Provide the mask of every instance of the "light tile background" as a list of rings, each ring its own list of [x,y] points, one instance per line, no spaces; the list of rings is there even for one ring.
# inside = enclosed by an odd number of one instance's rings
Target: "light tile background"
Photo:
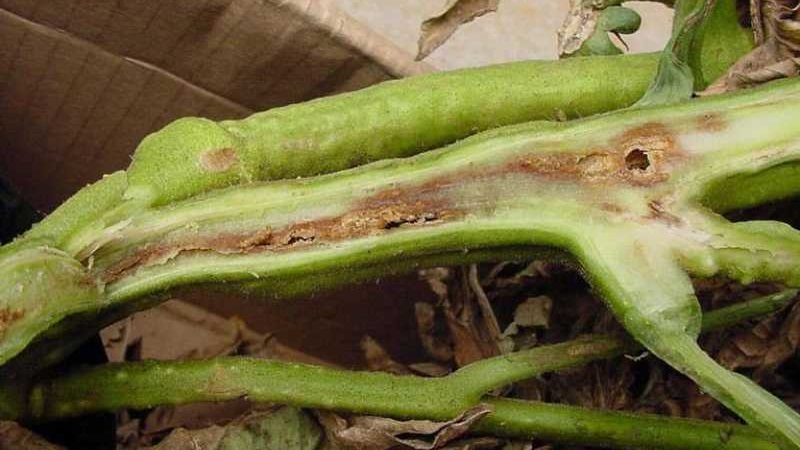
[[[502,0],[496,13],[486,15],[461,27],[449,41],[428,57],[427,61],[441,69],[475,66],[525,59],[551,59],[556,57],[556,32],[568,10],[569,0]],[[426,18],[438,13],[445,4],[445,0],[334,0],[337,5],[349,14],[380,33],[407,51],[415,53],[420,23]],[[639,12],[643,19],[640,31],[625,39],[632,51],[639,52],[661,50],[669,35],[671,24],[671,10],[659,3],[643,2],[631,2],[626,4]]]

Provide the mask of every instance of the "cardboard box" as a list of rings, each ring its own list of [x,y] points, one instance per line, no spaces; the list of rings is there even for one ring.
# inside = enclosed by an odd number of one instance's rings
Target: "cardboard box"
[[[329,0],[176,0],[162,1],[118,0],[0,0],[0,175],[35,207],[47,213],[84,185],[111,171],[125,168],[138,142],[147,134],[182,116],[199,116],[222,120],[244,116],[257,111],[367,86],[378,82],[431,70],[429,64],[413,62],[413,57],[336,8]]]

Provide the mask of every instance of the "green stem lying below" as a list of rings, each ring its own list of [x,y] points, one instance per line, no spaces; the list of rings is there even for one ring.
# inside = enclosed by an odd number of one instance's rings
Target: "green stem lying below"
[[[48,419],[77,415],[92,411],[152,407],[156,405],[208,401],[219,401],[245,397],[253,401],[286,403],[292,405],[395,417],[441,420],[450,418],[478,403],[488,390],[550,371],[583,364],[593,360],[616,356],[639,349],[637,344],[621,337],[587,337],[564,343],[540,347],[477,362],[443,378],[425,378],[374,372],[355,372],[298,364],[238,357],[196,361],[120,363],[91,369],[38,384],[31,390],[29,414],[36,419]],[[774,448],[750,428],[693,421],[675,421],[654,416],[590,411],[566,406],[490,400],[496,411],[481,423],[480,431],[517,436],[539,436],[593,445],[629,445],[666,448],[717,448],[723,438],[728,440],[728,448]],[[725,327],[738,321],[780,309],[794,299],[798,291],[790,290],[710,312],[704,316],[704,331]],[[670,440],[664,430],[676,432],[675,438]],[[640,434],[629,431],[636,428],[648,429]],[[656,424],[664,429],[649,429]]]
[[[667,417],[649,414],[603,411],[566,405],[508,399],[490,399],[485,402],[495,410],[479,422],[473,431],[477,433],[519,438],[535,438],[543,441],[616,448],[635,448],[659,450],[696,450],[727,449],[755,450],[780,449],[778,445],[768,440],[750,427],[735,424]]]

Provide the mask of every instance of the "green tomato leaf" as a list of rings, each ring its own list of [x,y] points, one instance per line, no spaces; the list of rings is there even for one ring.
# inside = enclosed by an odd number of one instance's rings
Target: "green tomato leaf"
[[[613,55],[622,53],[622,51],[611,39],[609,33],[620,34],[631,34],[637,31],[641,23],[641,18],[637,12],[631,9],[620,6],[612,6],[600,11],[594,31],[575,53],[569,56]]]
[[[672,35],[661,55],[656,76],[645,94],[633,107],[639,107],[672,104],[689,98],[693,95],[694,83],[694,75],[689,63],[694,41],[703,23],[711,11],[715,0],[677,0],[675,8],[675,16]]]

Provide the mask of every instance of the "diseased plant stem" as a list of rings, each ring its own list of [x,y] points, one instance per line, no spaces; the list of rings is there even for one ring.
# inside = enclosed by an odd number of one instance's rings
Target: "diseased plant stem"
[[[722,274],[741,281],[766,280],[800,287],[800,234],[784,224],[769,222],[730,223],[703,206],[711,184],[747,173],[765,172],[800,159],[800,134],[794,124],[799,94],[797,80],[773,83],[760,89],[666,107],[630,110],[562,124],[534,123],[486,132],[447,148],[406,159],[381,162],[326,176],[221,189],[161,207],[152,207],[134,192],[125,202],[62,237],[60,251],[42,245],[25,247],[25,238],[1,260],[11,297],[7,300],[18,316],[0,343],[0,358],[10,358],[37,338],[68,333],[82,320],[99,326],[98,310],[106,320],[142,306],[169,289],[200,283],[228,284],[282,298],[423,266],[478,261],[510,254],[530,257],[530,249],[546,246],[574,256],[589,280],[630,333],[649,350],[689,376],[749,422],[800,445],[800,417],[768,392],[727,373],[696,346],[701,316],[689,277]],[[794,195],[799,187],[790,172],[776,171],[769,183],[784,186],[759,197]],[[67,280],[74,285],[74,298],[61,302],[37,292],[58,292]],[[60,267],[77,269],[69,280],[59,279]],[[22,265],[42,276],[15,276]],[[22,354],[15,367],[37,365]],[[643,166],[629,160],[637,154],[648,162]],[[66,316],[72,321],[52,327]]]
[[[261,112],[240,121],[213,122],[199,118],[182,119],[147,137],[136,150],[132,167],[125,173],[117,172],[80,191],[26,235],[28,239],[14,246],[45,245],[61,248],[70,235],[88,224],[99,214],[140,196],[143,202],[163,203],[239,182],[313,176],[345,169],[377,160],[413,155],[454,142],[484,130],[535,120],[561,120],[585,117],[630,106],[643,94],[656,71],[658,53],[573,58],[557,61],[529,61],[431,74],[385,83],[359,91]],[[703,68],[721,73],[741,55],[729,55],[723,58],[705,58]],[[222,157],[211,170],[201,170],[209,155]],[[128,209],[141,207],[140,202],[132,202]]]
[[[485,394],[492,389],[548,372],[637,351],[641,348],[636,342],[619,337],[596,336],[532,349],[476,362],[442,378],[426,378],[394,375],[378,372],[352,372],[300,364],[235,357],[201,361],[151,362],[112,364],[39,383],[31,390],[29,414],[35,419],[48,419],[76,415],[94,411],[152,407],[157,405],[226,400],[244,397],[254,401],[286,403],[297,406],[339,410],[401,418],[448,419],[483,401],[494,406],[494,412],[479,424],[479,432],[519,437],[537,436],[558,442],[570,442],[591,445],[616,445],[655,448],[717,448],[725,440],[728,448],[778,448],[747,427],[624,413],[601,412],[566,406],[485,398]],[[704,315],[704,332],[726,327],[739,321],[778,310],[797,297],[797,290],[790,290],[712,311]]]

